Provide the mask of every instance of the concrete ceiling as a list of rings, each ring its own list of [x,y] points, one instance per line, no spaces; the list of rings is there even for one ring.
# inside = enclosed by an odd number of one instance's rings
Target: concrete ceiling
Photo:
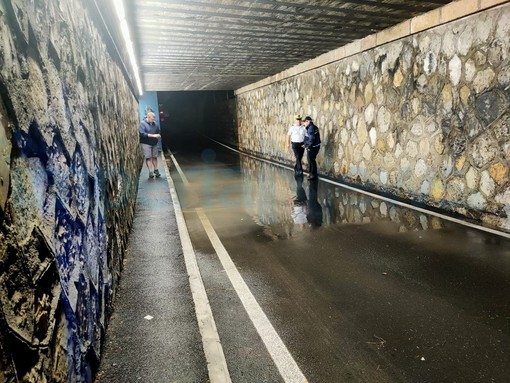
[[[324,0],[314,1],[298,0],[294,1],[264,0],[251,1],[235,0],[162,0],[158,1],[142,0],[128,0],[126,6],[131,24],[131,32],[137,50],[143,88],[147,91],[220,90],[234,90],[270,76],[329,51],[451,2],[453,0]]]

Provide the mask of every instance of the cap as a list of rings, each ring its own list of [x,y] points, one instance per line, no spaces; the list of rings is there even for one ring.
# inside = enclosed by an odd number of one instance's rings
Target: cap
[[[306,116],[303,120],[304,121],[313,121],[311,117],[310,116]]]
[[[302,120],[302,115],[299,114],[294,116],[296,120]]]

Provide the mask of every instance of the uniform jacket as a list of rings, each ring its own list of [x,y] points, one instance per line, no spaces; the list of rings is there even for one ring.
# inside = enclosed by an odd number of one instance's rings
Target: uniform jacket
[[[319,128],[312,123],[310,123],[307,128],[306,130],[306,134],[304,140],[304,144],[305,148],[310,149],[308,148],[320,146],[321,142]]]

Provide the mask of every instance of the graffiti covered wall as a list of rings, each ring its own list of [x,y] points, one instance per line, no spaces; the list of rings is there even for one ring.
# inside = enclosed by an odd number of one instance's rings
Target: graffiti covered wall
[[[90,382],[99,361],[101,344],[112,299],[121,268],[133,215],[141,159],[138,147],[138,108],[137,101],[117,62],[108,52],[104,36],[90,12],[91,4],[77,0],[61,1],[54,0],[42,1],[6,0],[0,2],[0,243],[0,381],[50,382]]]

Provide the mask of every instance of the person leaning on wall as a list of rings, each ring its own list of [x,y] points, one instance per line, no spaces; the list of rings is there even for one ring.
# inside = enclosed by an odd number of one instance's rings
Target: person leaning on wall
[[[308,180],[316,180],[318,176],[317,171],[317,167],[316,158],[318,153],[320,149],[321,142],[319,130],[317,126],[315,126],[311,117],[307,115],[303,121],[306,131],[304,142],[304,147],[307,152],[307,156],[309,167],[309,173]]]
[[[295,158],[295,163],[294,167],[295,175],[301,176],[303,174],[302,163],[302,159],[304,152],[304,147],[303,145],[305,133],[305,129],[302,123],[302,115],[296,115],[294,123],[290,127],[287,134],[288,136],[288,145],[292,150],[294,154]]]
[[[158,169],[158,149],[157,145],[160,137],[160,129],[155,120],[155,114],[152,112],[148,112],[145,119],[140,123],[139,130],[140,141],[147,168],[149,172],[149,178],[159,178],[161,175]]]

